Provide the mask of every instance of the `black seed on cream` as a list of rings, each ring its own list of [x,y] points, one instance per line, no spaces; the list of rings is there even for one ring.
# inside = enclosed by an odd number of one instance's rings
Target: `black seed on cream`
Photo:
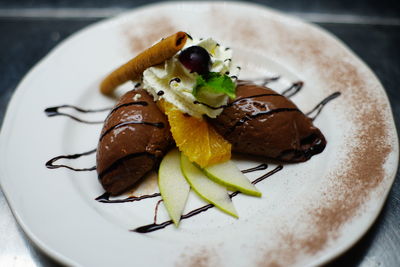
[[[171,79],[169,83],[170,85],[173,81],[174,82],[180,83],[181,82],[180,78],[176,77],[176,78]]]

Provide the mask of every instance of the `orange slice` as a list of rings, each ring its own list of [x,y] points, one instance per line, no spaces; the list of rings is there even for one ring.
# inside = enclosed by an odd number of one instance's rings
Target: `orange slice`
[[[188,157],[191,162],[194,162],[204,168],[204,167],[223,162],[229,160],[231,156],[231,144],[228,142],[213,129],[204,119],[200,119],[184,114],[173,105],[167,102],[159,101],[162,110],[164,110],[168,118],[172,134],[178,148],[182,152]]]

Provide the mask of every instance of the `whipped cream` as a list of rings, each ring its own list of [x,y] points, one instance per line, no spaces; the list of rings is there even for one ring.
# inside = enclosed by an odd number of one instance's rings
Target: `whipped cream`
[[[176,106],[179,110],[192,116],[200,118],[204,115],[214,118],[220,114],[223,109],[212,109],[203,104],[197,103],[192,91],[196,84],[197,73],[192,73],[185,67],[181,64],[177,54],[163,64],[151,67],[145,70],[143,74],[143,88],[149,92],[153,96],[156,101],[162,99]],[[188,38],[183,50],[191,46],[200,46],[207,50],[211,58],[211,64],[210,72],[217,72],[221,74],[226,74],[230,76],[232,81],[236,83],[240,68],[232,64],[232,49],[219,45],[217,42],[210,38],[204,40]],[[227,104],[228,100],[228,96],[224,95],[223,97],[219,97],[217,103],[212,104],[217,107]]]

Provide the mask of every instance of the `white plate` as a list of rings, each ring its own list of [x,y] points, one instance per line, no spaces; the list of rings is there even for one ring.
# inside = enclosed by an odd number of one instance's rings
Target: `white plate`
[[[56,48],[33,69],[21,82],[9,106],[1,133],[1,185],[17,220],[30,238],[42,249],[56,259],[66,264],[89,266],[119,266],[123,265],[148,266],[189,266],[193,264],[216,266],[293,265],[312,265],[324,263],[346,250],[362,236],[377,217],[393,181],[398,163],[398,142],[390,107],[383,88],[370,69],[336,38],[317,27],[259,6],[237,3],[191,3],[159,4],[145,7],[93,25],[75,34]],[[295,80],[305,81],[305,88],[292,99],[302,110],[308,111],[322,99],[335,91],[340,91],[342,95],[327,105],[315,122],[329,140],[326,150],[305,163],[289,165],[257,186],[263,193],[262,200],[240,195],[233,200],[241,218],[236,220],[214,209],[183,221],[179,230],[172,226],[147,234],[138,234],[127,230],[152,222],[157,198],[122,204],[102,204],[93,199],[103,192],[94,172],[75,172],[65,169],[50,170],[45,167],[45,162],[54,156],[82,152],[96,147],[101,125],[84,125],[64,117],[47,118],[43,111],[46,107],[63,104],[72,104],[86,108],[96,108],[112,105],[114,101],[101,95],[98,90],[99,82],[105,74],[157,40],[178,30],[183,30],[199,37],[212,37],[221,43],[234,49],[235,57],[242,67],[242,78],[256,77],[280,74],[282,78],[271,86],[279,91]],[[92,155],[67,164],[76,166],[91,166],[96,161]],[[157,189],[154,180],[136,190],[136,194],[150,193]],[[237,162],[243,168],[255,166],[258,162],[242,159]],[[159,209],[158,221],[163,221],[166,216],[162,204]],[[198,200],[192,197],[188,210],[198,204]],[[254,178],[264,173],[259,171],[248,176]],[[93,116],[104,118],[105,114],[97,114]]]

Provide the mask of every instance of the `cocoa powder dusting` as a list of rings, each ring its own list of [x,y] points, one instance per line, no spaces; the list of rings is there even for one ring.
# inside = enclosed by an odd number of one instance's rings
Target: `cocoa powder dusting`
[[[322,192],[317,204],[311,205],[304,211],[310,229],[314,229],[305,235],[300,236],[296,236],[296,233],[290,233],[280,234],[281,242],[273,249],[268,249],[259,263],[259,266],[286,266],[299,261],[298,257],[303,253],[314,254],[324,249],[329,241],[337,238],[341,227],[355,216],[357,216],[362,206],[370,197],[373,190],[380,184],[384,177],[384,172],[383,165],[388,155],[392,150],[391,145],[384,141],[388,139],[387,127],[385,121],[380,112],[383,107],[377,104],[372,104],[367,112],[358,114],[354,120],[358,122],[360,130],[353,142],[359,145],[351,152],[343,162],[349,167],[343,172],[331,173],[329,179],[330,185]],[[371,104],[371,99],[367,100]]]
[[[178,267],[202,267],[221,266],[217,258],[215,251],[208,249],[205,248],[195,249],[192,247],[189,248],[185,250],[188,251],[192,251],[195,253],[191,254],[183,254],[180,258],[180,260],[178,264],[175,265]]]
[[[296,258],[296,253],[287,253],[293,250],[298,250],[299,242],[296,236],[285,229],[285,231],[280,232],[281,243],[277,246],[271,249],[266,250],[262,258],[258,263],[257,266],[262,266],[275,267],[286,266],[294,262]]]
[[[332,185],[325,193],[325,198],[321,200],[325,205],[320,204],[319,208],[309,211],[313,218],[313,225],[317,227],[318,231],[309,239],[302,242],[308,253],[316,253],[325,243],[329,236],[335,235],[343,224],[357,214],[360,207],[370,197],[370,193],[380,184],[384,177],[384,172],[383,165],[387,156],[392,150],[391,146],[383,141],[387,138],[387,129],[379,111],[382,109],[371,104],[370,110],[358,118],[360,123],[364,125],[363,130],[359,132],[357,137],[359,145],[348,158],[349,169],[344,173],[331,174]],[[334,197],[340,192],[340,199]]]
[[[291,64],[289,68],[301,70],[307,69],[310,73],[314,72],[320,76],[314,78],[325,85],[317,94],[328,95],[337,91],[342,93],[339,107],[347,108],[348,114],[346,118],[357,132],[343,133],[348,143],[340,167],[330,172],[327,177],[322,177],[327,184],[318,193],[317,201],[311,201],[300,211],[303,215],[300,220],[308,226],[309,232],[300,234],[298,229],[287,227],[290,223],[280,225],[279,241],[273,244],[269,243],[270,247],[265,247],[258,262],[258,266],[286,266],[301,262],[305,255],[316,254],[327,248],[329,243],[337,238],[343,226],[362,212],[362,207],[381,184],[385,176],[384,163],[393,149],[391,142],[391,126],[387,124],[388,103],[382,98],[380,86],[366,69],[344,49],[315,29],[300,23],[288,25],[273,16],[263,16],[243,23],[243,15],[237,17],[230,13],[229,23],[224,24],[224,32],[228,38],[234,40],[243,46],[257,49],[261,47],[267,55],[272,55],[276,58],[282,58],[283,62]],[[138,36],[127,31],[132,52],[136,53],[145,49],[160,39],[179,30],[173,27],[166,18],[159,18],[154,20],[150,30]],[[194,252],[189,255],[183,254],[176,266],[215,266],[216,255],[213,250],[202,248],[191,248],[184,250]],[[213,10],[213,18],[224,18],[217,9]],[[258,38],[260,25],[266,38]],[[149,22],[145,22],[145,27],[149,27]],[[373,91],[378,95],[369,95]]]
[[[314,229],[309,233],[300,235],[294,231],[280,234],[281,240],[274,248],[267,248],[258,266],[285,266],[298,262],[301,255],[305,254],[314,254],[324,249],[329,241],[336,239],[340,230],[343,225],[359,214],[362,209],[362,205],[370,199],[372,193],[380,184],[385,177],[384,164],[389,154],[393,149],[390,140],[390,135],[385,115],[390,108],[380,95],[370,95],[371,92],[379,92],[380,88],[366,70],[358,65],[347,52],[340,48],[326,37],[322,38],[319,32],[305,28],[301,30],[296,27],[288,27],[280,23],[275,23],[269,19],[265,19],[264,28],[273,27],[268,29],[272,36],[270,40],[279,44],[279,49],[271,48],[277,54],[281,53],[282,57],[290,55],[299,68],[310,65],[322,70],[320,79],[326,83],[324,90],[327,94],[337,91],[342,93],[342,102],[352,106],[347,119],[351,121],[357,131],[353,136],[347,136],[348,147],[355,145],[345,157],[342,171],[338,170],[329,174],[328,180],[330,184],[321,193],[317,203],[308,206],[302,219],[308,223],[310,229]],[[235,23],[236,31],[251,36],[248,32],[248,24],[240,26]],[[376,90],[371,90],[371,86],[376,87]]]
[[[128,40],[130,49],[132,53],[136,54],[150,47],[155,43],[162,39],[171,35],[180,30],[171,24],[169,19],[166,17],[159,17],[154,19],[151,21],[145,21],[142,23],[136,23],[128,28],[124,31],[124,35]],[[147,29],[142,34],[138,34],[135,29]]]

